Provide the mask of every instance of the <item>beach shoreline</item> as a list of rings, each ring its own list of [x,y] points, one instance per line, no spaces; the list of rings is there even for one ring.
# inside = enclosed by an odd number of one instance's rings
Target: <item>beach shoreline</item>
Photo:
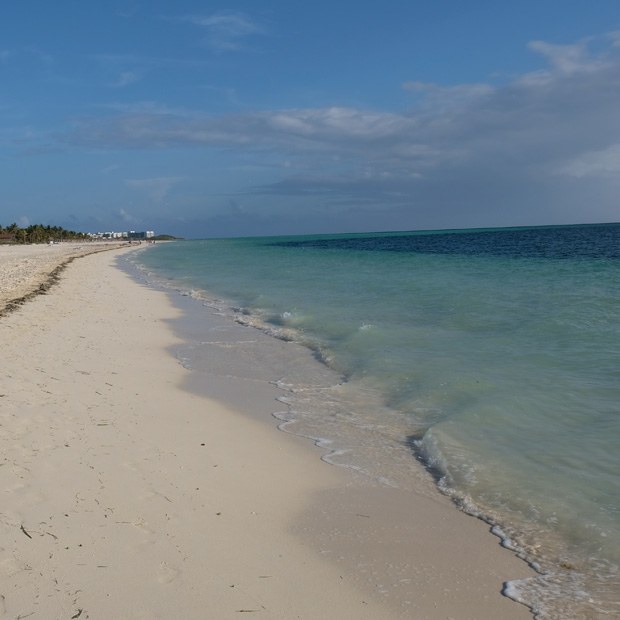
[[[279,432],[272,416],[277,387],[252,375],[241,359],[232,371],[197,374],[187,371],[171,353],[184,343],[174,325],[187,324],[178,297],[143,285],[118,268],[117,257],[129,249],[88,255],[66,266],[55,286],[0,320],[8,363],[1,388],[2,441],[6,466],[0,469],[4,494],[1,526],[7,543],[0,556],[4,609],[9,616],[108,618],[234,618],[248,612],[264,618],[530,618],[530,611],[501,595],[504,581],[532,576],[534,571],[499,545],[486,524],[462,513],[438,492],[406,496],[348,470],[323,464],[321,450],[305,439]],[[250,329],[211,315],[204,332],[240,342]]]

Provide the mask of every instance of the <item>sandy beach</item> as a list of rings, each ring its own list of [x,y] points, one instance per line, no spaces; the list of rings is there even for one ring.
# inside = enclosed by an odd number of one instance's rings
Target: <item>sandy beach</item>
[[[0,617],[52,619],[227,619],[250,617],[270,619],[387,619],[394,618],[474,620],[532,618],[528,609],[501,595],[504,581],[533,576],[533,570],[500,545],[485,523],[461,513],[421,476],[420,492],[406,496],[391,487],[378,485],[351,470],[328,465],[312,442],[279,431],[272,415],[277,388],[237,373],[209,376],[198,389],[189,373],[170,352],[181,340],[173,325],[182,319],[182,309],[169,294],[142,285],[116,266],[117,255],[135,249],[121,248],[84,255],[65,266],[52,287],[0,317],[3,354],[0,394],[1,503],[0,514]],[[0,307],[37,289],[60,261],[55,247],[0,247]]]
[[[65,266],[80,256],[109,249],[113,247],[126,246],[117,242],[69,242],[52,244],[22,245],[0,245],[0,312],[10,310],[20,305],[54,284]]]

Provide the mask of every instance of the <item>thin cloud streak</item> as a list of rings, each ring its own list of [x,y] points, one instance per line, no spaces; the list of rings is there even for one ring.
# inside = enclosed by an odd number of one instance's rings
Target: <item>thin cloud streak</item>
[[[245,40],[252,35],[264,34],[264,29],[247,14],[235,11],[220,11],[206,16],[192,15],[185,16],[182,20],[202,28],[206,33],[206,43],[214,50],[220,52],[240,51],[246,49]]]
[[[122,88],[126,86],[130,85],[141,80],[142,78],[139,74],[133,71],[122,71],[117,80],[110,85],[113,87],[118,88]]]

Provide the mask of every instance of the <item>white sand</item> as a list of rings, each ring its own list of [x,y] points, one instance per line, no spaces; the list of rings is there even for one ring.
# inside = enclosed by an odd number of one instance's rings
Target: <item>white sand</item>
[[[87,254],[100,251],[121,245],[117,242],[65,242],[49,245],[45,244],[25,245],[6,245],[0,244],[0,312],[10,302],[31,294],[47,281],[48,277],[56,267],[73,259]]]
[[[396,489],[374,486],[351,472],[322,463],[319,450],[304,440],[279,432],[267,414],[264,421],[182,388],[188,373],[167,350],[178,341],[166,322],[180,314],[165,294],[139,285],[114,266],[115,250],[82,257],[63,270],[60,283],[0,320],[4,359],[0,379],[0,617],[37,619],[228,619],[250,617],[270,619],[527,619],[528,610],[500,595],[503,580],[529,576],[530,569],[501,547],[483,523],[459,512],[442,495],[423,493],[406,497]],[[269,397],[261,386],[256,386],[257,403]]]

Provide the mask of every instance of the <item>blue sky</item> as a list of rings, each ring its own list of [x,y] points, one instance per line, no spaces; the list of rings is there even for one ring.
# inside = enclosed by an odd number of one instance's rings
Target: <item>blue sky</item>
[[[425,0],[343,0],[223,2],[172,0],[22,0],[3,4],[0,13],[0,225],[45,223],[83,231],[145,229],[192,237],[430,229],[620,221],[620,3],[616,0]]]

